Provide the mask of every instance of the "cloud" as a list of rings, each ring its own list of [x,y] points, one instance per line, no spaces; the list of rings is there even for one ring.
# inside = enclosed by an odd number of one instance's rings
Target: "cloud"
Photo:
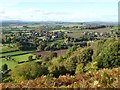
[[[5,14],[5,11],[0,11],[0,14]]]
[[[47,21],[52,20],[62,20],[62,17],[65,17],[69,15],[71,13],[69,12],[59,11],[55,11],[51,10],[50,12],[50,10],[46,10],[31,8],[28,9],[19,11],[20,10],[6,11],[0,11],[0,16],[2,19],[3,20],[10,20],[11,19],[16,20],[20,20],[35,21],[40,21],[49,20]]]
[[[120,0],[117,0],[84,0],[9,0],[11,1],[5,0],[1,0],[0,5],[0,18],[1,16],[2,20],[6,20],[10,19],[19,20],[17,19],[21,20],[38,21],[71,21],[85,21],[106,20],[116,20],[116,16],[117,12],[115,9],[114,11],[110,9],[109,10],[109,6],[104,7],[103,5],[102,10],[100,6],[99,9],[101,10],[97,10],[98,7],[97,7],[98,3],[110,3],[111,6],[114,3],[116,3]],[[81,3],[89,4],[87,3],[92,2],[96,5],[92,7],[92,6],[83,5],[83,8]],[[71,3],[70,5],[74,4],[73,6],[69,6],[69,8],[66,7],[65,9],[61,9],[62,6],[64,7],[64,6],[68,4],[65,3]],[[43,5],[40,3],[44,3],[43,7],[41,6],[35,7],[36,3]],[[24,9],[25,2],[30,2],[26,5],[30,5],[29,4],[32,6],[26,7]],[[80,8],[79,6],[74,6],[77,4],[75,3],[79,3],[77,5],[81,4]],[[58,4],[61,5],[61,7],[59,6],[58,10],[57,7]],[[113,5],[113,9],[114,9],[114,6],[115,4]],[[51,7],[49,7],[53,5],[52,9]],[[23,4],[23,9],[22,6],[22,2]],[[51,5],[51,2],[53,4]],[[54,2],[55,3],[55,7],[54,4]],[[101,6],[101,5],[102,4],[98,5]],[[33,6],[32,4],[33,2]],[[48,4],[48,8],[47,6]],[[95,6],[96,8],[94,8]],[[85,6],[87,7],[84,7]]]
[[[115,15],[115,11],[113,12],[108,11],[108,13],[107,14],[103,13],[100,12],[102,11],[97,11],[89,10],[89,12],[82,10],[79,12],[77,10],[75,11],[66,11],[68,12],[60,11],[46,10],[34,8],[29,8],[29,9],[18,11],[19,10],[13,11],[1,11],[0,16],[2,19],[3,20],[18,20],[33,21],[100,21],[98,20],[103,21],[117,21],[117,12]],[[91,12],[96,12],[94,13],[89,13]]]

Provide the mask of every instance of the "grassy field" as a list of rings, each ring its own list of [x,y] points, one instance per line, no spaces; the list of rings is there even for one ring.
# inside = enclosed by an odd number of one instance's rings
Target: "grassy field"
[[[28,60],[28,56],[32,55],[33,57],[33,59],[35,59],[35,55],[31,54],[24,54],[26,55],[22,55],[11,57],[11,58],[15,60],[11,60],[7,61],[5,58],[0,58],[0,63],[3,63],[0,65],[6,64],[7,64],[9,69],[13,69],[17,64],[18,66],[18,62],[27,61]],[[0,66],[0,67],[1,67],[2,66]]]
[[[18,62],[27,61],[28,60],[28,56],[32,56],[31,55],[33,56],[33,59],[35,59],[35,55],[32,54],[24,54],[26,55],[22,55],[10,57],[14,60],[10,60],[8,61],[4,58],[0,58],[0,63],[3,63],[1,64],[0,64],[0,68],[3,64],[7,64],[9,69],[13,69],[18,63]]]
[[[3,63],[1,64],[0,65],[1,65],[0,68],[1,70],[1,66],[4,64],[7,64],[9,69],[13,69],[18,63],[14,61],[10,60],[12,61],[6,61],[5,58],[0,58],[0,63]]]
[[[2,46],[2,44],[0,44],[0,49],[2,49],[2,54],[0,54],[0,57],[3,56],[11,56],[11,58],[8,62],[5,58],[0,58],[0,62],[1,64],[0,65],[0,69],[3,64],[7,64],[9,69],[13,69],[18,63],[18,62],[27,61],[29,56],[31,56],[32,54],[34,60],[35,58],[35,54],[34,56],[31,52],[33,51],[29,52],[31,51],[20,51],[18,50],[14,47],[10,48],[10,47],[7,46],[9,45]]]
[[[50,30],[50,32],[61,32],[59,31],[66,32],[70,30],[68,30],[61,29],[59,30]]]
[[[32,54],[23,54],[25,55],[14,56],[13,58],[14,60],[19,62],[20,61],[27,61],[29,56],[33,55],[31,56],[33,56],[33,59],[35,59],[35,55]]]
[[[13,25],[14,26],[9,26],[1,27],[2,30],[7,30],[5,31],[10,30],[23,30],[28,29],[26,30],[31,30],[36,29],[34,30],[39,29],[40,29],[41,25],[39,24],[36,24],[32,25],[28,25],[27,29],[25,26],[24,28],[24,25],[15,26]]]

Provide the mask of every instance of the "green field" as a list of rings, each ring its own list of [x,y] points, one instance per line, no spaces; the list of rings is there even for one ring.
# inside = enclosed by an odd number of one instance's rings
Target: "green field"
[[[34,56],[31,52],[33,51],[20,51],[15,48],[16,47],[9,48],[11,47],[7,47],[9,46],[7,45],[2,46],[2,44],[0,44],[0,49],[2,49],[3,54],[0,54],[0,57],[3,56],[11,56],[11,59],[7,61],[5,58],[0,58],[0,62],[1,63],[2,63],[1,65],[0,63],[0,67],[4,64],[7,64],[9,69],[13,69],[18,63],[18,62],[27,61],[29,56],[31,56],[32,54],[34,60],[35,58],[35,54]]]
[[[3,63],[0,65],[6,64],[7,64],[9,69],[13,69],[17,64],[18,66],[18,62],[25,61],[29,60],[28,59],[28,56],[32,55],[34,60],[34,57],[35,59],[34,55],[30,54],[24,54],[26,55],[21,55],[12,57],[12,59],[15,59],[13,60],[8,61],[4,58],[0,58],[0,62]],[[0,66],[0,67],[1,67],[2,66]]]
[[[26,29],[26,27],[23,26],[25,25],[13,26],[15,25],[9,26],[1,27],[2,30],[7,30],[5,31],[10,30],[27,30],[25,29],[30,30],[36,29],[34,30],[39,29],[40,29],[41,24],[40,26],[40,24],[36,25],[38,24],[32,24],[34,25],[29,25]]]

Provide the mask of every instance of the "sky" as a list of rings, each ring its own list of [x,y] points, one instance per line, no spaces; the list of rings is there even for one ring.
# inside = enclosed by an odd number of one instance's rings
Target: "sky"
[[[118,1],[120,0],[0,0],[0,20],[14,20],[31,21],[63,21],[80,22],[98,21],[113,22],[117,22],[118,18]]]

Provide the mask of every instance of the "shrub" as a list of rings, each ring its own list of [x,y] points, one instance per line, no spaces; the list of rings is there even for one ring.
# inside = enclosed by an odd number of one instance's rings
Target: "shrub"
[[[57,59],[58,62],[61,62],[65,59],[61,56],[59,56]]]
[[[82,62],[81,64],[79,64],[77,65],[75,73],[83,73],[84,71],[84,67],[83,69],[84,66]]]
[[[75,73],[76,65],[76,61],[71,58],[69,59],[67,59],[64,63],[64,65],[66,69],[70,74],[74,74]]]
[[[78,48],[75,46],[70,47],[68,48],[66,53],[66,57],[68,57]]]
[[[35,57],[36,59],[40,59],[41,55],[37,54]]]
[[[98,55],[99,56],[95,56],[97,57],[95,58],[98,63],[98,67],[100,68],[104,68],[115,67],[120,66],[120,56],[119,58],[120,52],[120,40],[113,39],[109,39],[105,42],[104,43],[102,46],[102,49]]]
[[[12,80],[16,81],[17,82],[22,80],[26,80],[33,79],[37,77],[48,73],[47,68],[43,66],[41,66],[38,64],[34,62],[29,62],[27,63],[26,63],[19,65],[10,72]]]
[[[76,61],[79,63],[83,63],[85,65],[89,62],[91,62],[92,61],[93,49],[89,47],[87,48],[82,49],[82,50],[78,57],[80,58]]]
[[[50,55],[50,59],[54,58],[52,57],[57,57],[57,53],[56,52],[52,52]]]
[[[95,62],[90,62],[85,66],[84,71],[87,71],[85,72],[89,71],[93,72],[97,70],[98,68],[96,60]]]
[[[67,71],[63,65],[61,64],[57,65],[59,66],[54,65],[50,65],[48,68],[50,74],[51,74],[55,77],[59,77],[59,75],[64,75],[68,72]]]
[[[57,68],[58,67],[54,65],[50,65],[48,68],[50,74],[52,74],[54,76],[58,77],[59,76]]]
[[[29,56],[28,59],[30,61],[34,60],[33,59],[33,56]]]
[[[6,64],[4,64],[1,66],[2,70],[3,71],[9,70],[8,69],[8,65]]]
[[[42,59],[43,61],[47,62],[51,59],[47,56],[44,56]]]

